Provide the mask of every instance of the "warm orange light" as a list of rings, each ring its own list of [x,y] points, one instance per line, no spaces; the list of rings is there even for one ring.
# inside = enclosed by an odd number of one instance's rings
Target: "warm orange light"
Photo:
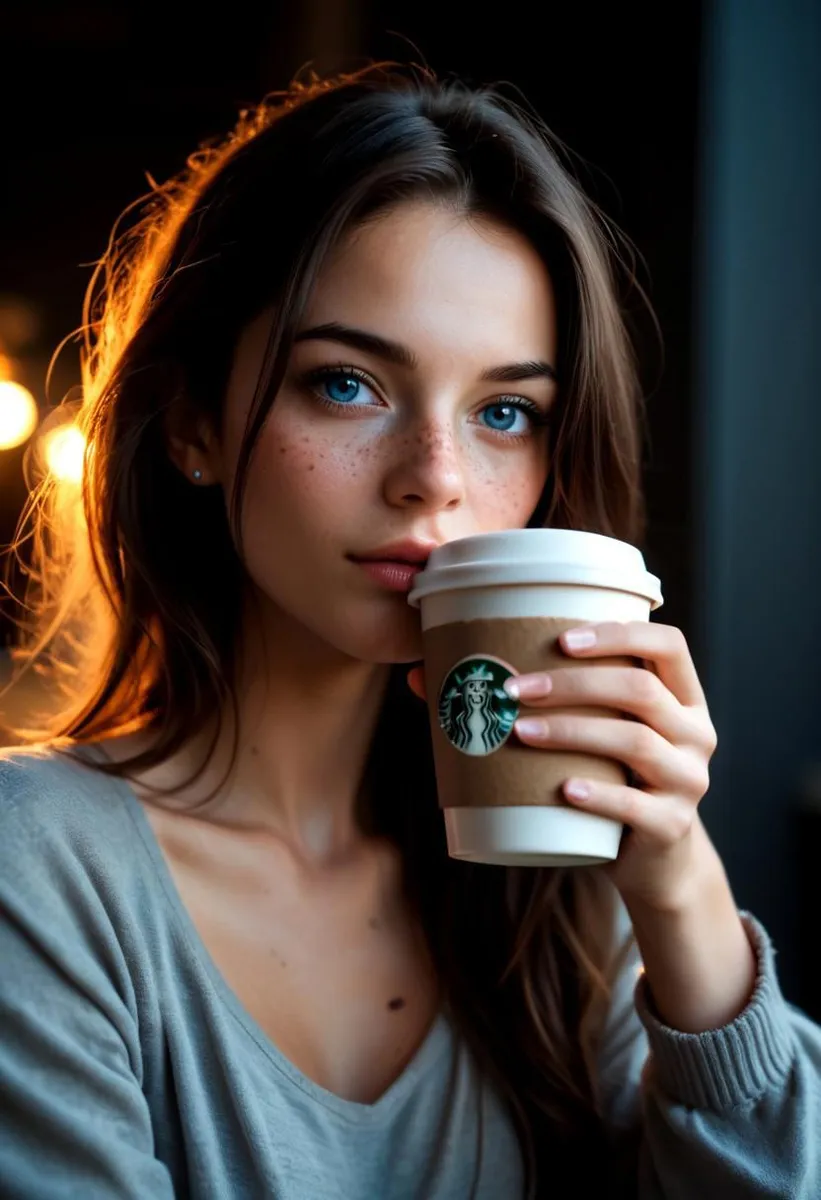
[[[45,459],[49,470],[58,479],[79,484],[82,479],[85,448],[85,437],[74,424],[61,424],[46,436],[44,446]]]
[[[24,443],[36,429],[38,422],[38,411],[36,402],[32,394],[22,385],[10,379],[0,379],[0,449],[11,449]]]

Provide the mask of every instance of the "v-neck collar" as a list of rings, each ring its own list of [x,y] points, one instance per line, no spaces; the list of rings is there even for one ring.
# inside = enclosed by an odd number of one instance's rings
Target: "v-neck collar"
[[[318,1103],[357,1124],[380,1121],[402,1104],[428,1070],[442,1055],[453,1039],[453,1027],[443,1011],[438,1012],[410,1061],[377,1100],[370,1104],[349,1100],[317,1084],[286,1057],[243,1004],[214,961],[182,899],[164,853],[142,804],[128,780],[118,776],[108,776],[121,797],[160,882],[165,899],[194,956],[208,977],[215,993],[267,1059],[295,1086]],[[99,744],[72,748],[74,753],[88,752],[99,761],[112,761]]]

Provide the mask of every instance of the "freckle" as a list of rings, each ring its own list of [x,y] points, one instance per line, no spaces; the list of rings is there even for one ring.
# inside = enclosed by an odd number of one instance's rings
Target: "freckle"
[[[309,471],[313,471],[315,470],[315,466],[314,464],[310,464],[308,468]]]
[[[395,997],[388,1002],[387,1006],[390,1011],[397,1011],[401,1009],[405,1006],[405,1000],[401,997]]]
[[[368,923],[370,928],[375,930],[380,928],[380,923],[377,917],[371,917]]]
[[[255,756],[259,754],[259,750],[258,746],[254,745],[252,745],[250,749],[250,753]]]

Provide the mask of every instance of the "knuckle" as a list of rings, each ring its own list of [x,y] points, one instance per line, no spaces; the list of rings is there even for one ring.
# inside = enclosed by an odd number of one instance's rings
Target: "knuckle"
[[[717,732],[709,719],[702,719],[700,715],[693,721],[688,741],[701,752],[705,753],[710,758],[715,752],[718,745]]]
[[[672,836],[675,840],[682,840],[688,833],[692,825],[692,811],[680,805],[676,805],[671,814],[669,822],[669,829]]]
[[[696,794],[700,797],[704,796],[709,789],[710,783],[710,775],[706,764],[698,763],[694,765],[693,776],[693,784]]]
[[[660,681],[656,675],[645,669],[634,669],[632,673],[631,687],[635,699],[644,705],[652,705],[658,701],[660,696]]]
[[[622,801],[621,805],[623,818],[626,824],[631,825],[637,824],[640,820],[642,807],[644,803],[643,798],[640,792],[627,786],[626,785],[622,791]]]
[[[679,626],[666,625],[658,625],[657,627],[663,630],[663,635],[665,640],[670,643],[671,648],[675,651],[680,651],[688,646],[684,633]]]
[[[658,752],[658,736],[647,725],[637,724],[633,736],[633,751],[635,755],[643,764],[654,763]]]

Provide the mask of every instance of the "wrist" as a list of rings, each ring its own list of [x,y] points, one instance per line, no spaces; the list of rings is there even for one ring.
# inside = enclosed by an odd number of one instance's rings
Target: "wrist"
[[[663,884],[654,881],[652,887],[642,886],[642,880],[635,887],[621,889],[622,898],[634,924],[659,917],[677,917],[708,907],[726,907],[727,898],[735,911],[735,904],[723,863],[697,814],[690,831],[671,851],[668,860],[661,871],[654,872],[664,880]]]
[[[648,902],[646,898],[625,899],[645,971],[646,983],[661,1022],[682,1032],[698,1033],[723,1027],[737,1017],[749,1001],[756,980],[755,954],[720,860],[717,866],[705,855],[701,870],[688,876],[688,885],[666,895],[662,902]]]

